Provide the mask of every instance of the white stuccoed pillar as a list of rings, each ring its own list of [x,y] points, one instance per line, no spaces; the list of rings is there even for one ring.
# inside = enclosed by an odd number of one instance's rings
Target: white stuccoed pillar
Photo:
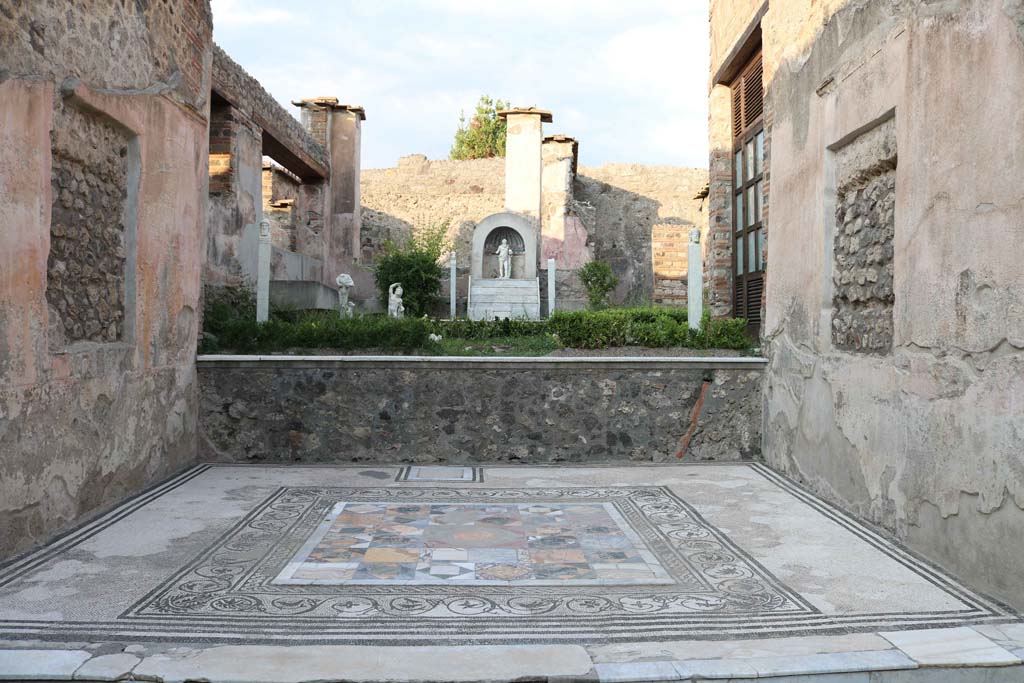
[[[455,319],[457,312],[457,259],[456,254],[453,250],[450,255],[449,263],[450,277],[450,319]]]
[[[549,258],[547,262],[547,286],[548,308],[548,318],[552,315],[555,310],[556,300],[555,282],[556,280],[555,259]]]
[[[702,250],[700,242],[700,229],[691,230],[688,248],[688,278],[687,282],[688,312],[688,320],[689,328],[693,330],[699,329],[703,311],[703,289],[702,276],[703,272],[702,255]]]
[[[270,221],[264,218],[260,223],[257,272],[256,295],[256,316],[257,322],[264,322],[268,320],[269,314],[269,294],[271,251],[271,230]]]

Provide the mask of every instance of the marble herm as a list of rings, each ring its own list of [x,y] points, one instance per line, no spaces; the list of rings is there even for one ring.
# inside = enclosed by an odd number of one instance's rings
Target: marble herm
[[[354,286],[354,282],[351,276],[345,272],[337,276],[336,283],[338,287],[339,307],[339,314],[341,318],[350,318],[353,316],[355,305],[349,301],[349,291]]]
[[[400,283],[394,283],[389,286],[388,311],[389,318],[402,318],[404,315],[404,308],[402,296],[404,292]]]

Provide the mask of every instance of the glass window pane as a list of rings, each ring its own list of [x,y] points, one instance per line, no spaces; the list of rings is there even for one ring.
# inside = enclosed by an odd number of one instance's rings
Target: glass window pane
[[[757,251],[755,241],[755,233],[752,232],[747,235],[748,241],[748,265],[747,272],[755,272],[757,263],[756,255]]]
[[[754,193],[755,191],[755,186],[747,187],[747,197],[746,201],[747,205],[747,214],[746,218],[747,222],[747,226],[754,225],[756,201]]]
[[[745,146],[746,168],[746,180],[750,180],[755,176],[754,167],[754,140],[749,140]]]
[[[758,133],[755,139],[756,149],[756,172],[759,176],[763,171],[763,140],[764,134],[763,131]]]
[[[763,271],[764,269],[764,241],[763,230],[757,230],[757,243],[758,265],[758,270]]]
[[[744,239],[742,235],[736,240],[736,275],[738,276],[744,274]]]
[[[735,173],[735,183],[734,187],[737,188],[741,187],[743,183],[743,167],[742,150],[736,152],[734,165]]]
[[[762,181],[758,181],[756,185],[756,194],[757,198],[756,211],[756,221],[760,223],[763,221],[763,211],[762,207],[764,199],[763,192]]]
[[[736,205],[733,223],[736,231],[739,232],[743,230],[744,225],[743,202],[743,194],[741,193],[736,196]]]

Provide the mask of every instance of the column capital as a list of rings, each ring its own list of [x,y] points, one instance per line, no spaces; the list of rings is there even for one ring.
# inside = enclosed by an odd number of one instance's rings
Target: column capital
[[[356,115],[362,120],[366,120],[366,116],[364,107],[359,105],[345,104],[339,102],[338,98],[334,97],[320,96],[322,97],[306,98],[300,100],[292,101],[293,105],[303,109],[323,110],[326,109],[333,111],[347,111]]]
[[[543,110],[532,106],[530,107],[516,107],[498,111],[497,114],[500,118],[505,119],[511,115],[535,115],[540,117],[541,122],[546,123],[553,123],[553,117],[552,112],[548,110]]]

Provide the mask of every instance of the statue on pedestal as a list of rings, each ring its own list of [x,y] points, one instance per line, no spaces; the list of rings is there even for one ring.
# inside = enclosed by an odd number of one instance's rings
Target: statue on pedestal
[[[388,302],[388,316],[394,318],[402,318],[404,315],[404,307],[402,299],[403,291],[400,283],[394,283],[389,286],[388,293],[389,293]]]
[[[496,252],[499,266],[499,279],[511,279],[511,250],[507,239],[503,238]]]

